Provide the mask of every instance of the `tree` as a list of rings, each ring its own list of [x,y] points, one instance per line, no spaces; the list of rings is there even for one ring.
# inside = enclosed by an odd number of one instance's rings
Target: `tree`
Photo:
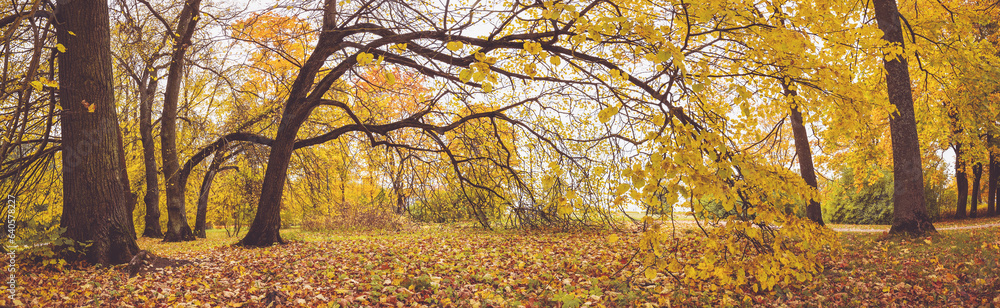
[[[900,52],[894,52],[887,48],[883,60],[889,101],[897,110],[889,120],[893,152],[894,196],[894,221],[889,233],[908,233],[917,235],[936,231],[926,212],[926,205],[923,189],[923,178],[919,145],[908,66],[905,56]],[[898,9],[895,0],[874,0],[876,22],[884,34],[883,39],[889,43],[891,48],[897,47],[901,49],[905,47]]]
[[[987,185],[988,186],[987,197],[987,216],[993,216],[997,214],[996,202],[998,181],[1000,181],[1000,162],[997,158],[998,153],[994,144],[995,141],[992,134],[990,134],[987,139],[987,143],[989,148],[988,153],[989,157]]]
[[[224,147],[220,147],[215,153],[207,171],[204,176],[198,194],[198,201],[197,206],[196,221],[193,233],[198,237],[202,238],[206,238],[206,221],[209,193],[216,175],[222,171],[239,168],[235,166],[222,166],[222,164],[233,156],[238,155],[238,152],[228,153]]]
[[[955,172],[957,195],[957,203],[955,218],[962,219],[967,217],[968,185],[968,179],[966,169],[965,154],[963,150],[963,145],[960,138],[964,130],[958,118],[958,113],[952,104],[947,104],[950,123],[951,125],[951,146],[955,153]]]
[[[163,171],[166,183],[166,189],[168,220],[164,241],[187,241],[195,239],[186,217],[184,188],[181,181],[177,144],[177,106],[180,88],[183,77],[184,56],[191,41],[200,13],[199,9],[201,0],[190,0],[185,2],[176,30],[173,34],[176,38],[170,61],[168,76],[164,97],[163,112],[161,119],[161,152]]]
[[[813,163],[811,146],[810,146],[807,133],[803,124],[802,114],[799,110],[800,106],[793,105],[790,109],[790,113],[794,142],[799,163],[800,173],[805,182],[815,190],[818,186]],[[809,219],[821,225],[825,225],[823,221],[822,207],[819,202],[811,198],[807,204],[806,215]],[[796,96],[796,91],[788,89],[788,85],[783,84],[784,91],[786,96]]]
[[[956,214],[956,218],[962,219],[967,217],[966,210],[967,212],[968,192],[968,179],[963,155],[961,142],[953,145],[956,155],[955,169],[956,175],[957,203]]]
[[[99,0],[58,1],[56,17],[60,22],[57,32],[58,42],[67,50],[59,55],[59,99],[63,110],[61,119],[63,146],[62,162],[64,207],[61,225],[66,228],[65,236],[80,244],[91,243],[86,249],[86,261],[97,264],[119,264],[128,262],[138,251],[131,212],[135,204],[135,195],[130,192],[120,129],[118,124],[112,79],[112,60],[110,48],[110,27],[108,2]]]
[[[133,81],[139,107],[138,122],[139,137],[142,148],[142,159],[144,174],[144,188],[143,201],[145,207],[144,224],[142,236],[154,238],[163,238],[160,222],[161,215],[159,206],[160,192],[159,170],[156,157],[156,144],[154,138],[153,106],[156,99],[161,69],[156,63],[167,56],[161,50],[171,38],[146,22],[154,18],[148,15],[159,16],[155,11],[145,16],[137,11],[126,7],[121,12],[125,21],[119,25],[128,30],[123,33],[117,42],[123,50],[116,53],[112,51],[119,64],[118,69]]]
[[[143,199],[146,210],[144,217],[144,230],[142,236],[157,238],[163,238],[163,233],[160,226],[159,193],[159,174],[157,167],[155,153],[155,143],[153,138],[152,105],[158,83],[151,79],[157,71],[147,69],[142,74],[138,81],[140,110],[139,115],[139,126],[143,151],[143,162],[145,170],[145,194]]]
[[[978,207],[980,199],[981,191],[981,181],[983,170],[983,165],[981,162],[977,162],[973,167],[972,195],[972,199],[970,204],[969,217],[972,218],[978,218]]]

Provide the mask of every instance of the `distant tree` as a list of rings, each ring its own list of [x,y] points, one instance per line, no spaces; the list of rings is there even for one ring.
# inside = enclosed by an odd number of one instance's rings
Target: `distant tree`
[[[956,161],[955,165],[957,197],[956,218],[962,219],[967,217],[968,193],[969,186],[968,182],[968,178],[966,170],[966,164],[963,159],[962,145],[960,143],[956,143],[953,147],[956,153]]]
[[[968,187],[968,179],[966,169],[965,154],[963,150],[963,145],[960,139],[963,129],[959,121],[957,111],[950,108],[954,106],[949,105],[949,115],[951,126],[951,146],[954,150],[955,154],[955,166],[957,197],[957,203],[955,218],[962,219],[967,217]]]
[[[213,158],[203,178],[202,183],[198,192],[198,196],[196,218],[195,226],[193,232],[197,238],[206,238],[208,201],[212,185],[217,174],[223,171],[233,169],[239,169],[235,166],[223,166],[222,164],[234,156],[239,154],[239,150],[235,151],[227,151],[228,149],[221,147],[213,154]]]
[[[991,133],[987,139],[988,153],[989,157],[987,187],[988,185],[987,198],[987,216],[992,216],[996,215],[998,211],[996,205],[998,180],[1000,182],[1000,160],[997,159],[998,154],[997,147],[995,144],[996,140]]]
[[[969,216],[971,218],[978,218],[978,207],[980,199],[981,189],[981,179],[983,171],[983,165],[981,162],[977,162],[973,167],[972,197],[970,205]]]

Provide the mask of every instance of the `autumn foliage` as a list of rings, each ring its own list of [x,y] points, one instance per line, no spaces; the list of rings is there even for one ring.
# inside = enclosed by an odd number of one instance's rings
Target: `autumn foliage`
[[[11,219],[23,272],[21,305],[179,304],[240,306],[250,304],[372,306],[572,306],[831,305],[966,305],[995,303],[993,225],[1000,172],[997,3],[970,1],[650,1],[418,2],[393,0],[236,2],[102,1],[0,4],[3,63],[0,68],[0,192],[16,200]],[[901,238],[845,235],[829,223],[881,223]],[[937,218],[987,217],[983,229],[935,235]],[[950,249],[934,243],[968,240],[982,245]],[[978,274],[960,266],[964,261],[987,268]],[[976,255],[965,261],[945,257],[959,252]],[[882,259],[872,259],[859,250],[881,251]],[[899,264],[915,266],[887,276]]]

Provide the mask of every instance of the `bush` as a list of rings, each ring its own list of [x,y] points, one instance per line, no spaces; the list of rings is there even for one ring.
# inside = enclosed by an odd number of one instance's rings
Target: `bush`
[[[434,191],[429,193],[427,198],[420,198],[409,207],[409,213],[415,221],[433,223],[443,223],[463,221],[474,219],[469,210],[470,205],[464,197],[458,192],[442,191]]]
[[[832,187],[832,198],[827,198],[823,205],[825,220],[832,223],[859,224],[891,224],[893,209],[893,183],[891,170],[878,170],[879,177],[874,181],[869,183],[862,183],[860,187],[855,185],[854,169],[847,168],[841,172],[841,177]]]
[[[870,183],[863,183],[859,186],[855,186],[855,178],[854,171],[849,168],[841,171],[841,178],[831,185],[831,191],[823,204],[824,220],[831,223],[856,224],[891,224],[893,217],[893,201],[894,183],[892,171],[887,169],[877,171],[878,178]],[[946,189],[942,183],[927,182],[929,177],[925,177],[924,189],[928,215],[933,220],[939,219],[942,208],[947,208],[953,203],[954,191]]]

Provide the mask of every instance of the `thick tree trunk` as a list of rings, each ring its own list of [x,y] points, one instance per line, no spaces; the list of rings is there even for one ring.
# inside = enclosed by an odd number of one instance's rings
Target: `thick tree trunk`
[[[161,120],[161,154],[163,162],[163,171],[166,183],[166,192],[168,219],[167,228],[164,238],[165,242],[188,241],[196,239],[186,219],[185,194],[185,187],[182,186],[178,172],[180,168],[176,145],[177,131],[176,124],[180,85],[183,77],[183,60],[187,47],[190,43],[196,21],[199,10],[200,0],[189,0],[185,5],[181,13],[180,20],[175,35],[179,36],[175,42],[168,73],[168,77],[163,106],[163,114]]]
[[[263,247],[284,243],[279,233],[281,221],[280,215],[281,199],[286,178],[288,166],[294,149],[294,139],[301,122],[290,125],[286,121],[293,122],[287,110],[278,129],[277,135],[272,144],[261,189],[261,193],[255,217],[246,235],[238,244],[242,246]]]
[[[139,127],[141,140],[143,147],[143,158],[145,174],[145,193],[143,199],[146,210],[144,218],[145,225],[142,236],[154,238],[162,238],[163,234],[160,225],[159,196],[159,190],[158,173],[155,156],[155,144],[152,132],[153,128],[152,121],[152,104],[155,94],[157,83],[151,80],[150,76],[155,75],[155,71],[153,72],[146,70],[143,74],[141,80],[149,84],[143,85],[139,85],[140,115]]]
[[[806,183],[817,190],[818,186],[816,177],[808,137],[803,122],[802,116],[797,107],[791,107],[791,121],[795,144],[801,175]],[[806,209],[806,217],[822,226],[824,225],[821,206],[815,199],[810,199]]]
[[[57,1],[57,16],[60,24],[57,30],[58,41],[67,51],[59,54],[59,98],[63,110],[61,114],[63,191],[64,206],[60,226],[66,228],[65,235],[78,243],[91,242],[83,257],[92,264],[125,264],[139,251],[130,210],[135,206],[135,195],[131,193],[124,163],[124,152],[116,110],[113,88],[112,60],[110,46],[109,8],[106,1],[98,0]],[[89,113],[89,104],[96,109]]]
[[[905,55],[886,55],[883,59],[886,76],[887,91],[890,103],[896,107],[896,112],[890,118],[890,129],[892,144],[894,168],[894,218],[890,233],[907,233],[918,235],[928,232],[936,232],[927,213],[923,185],[923,178],[918,136],[916,126],[910,81]],[[895,0],[874,0],[876,22],[884,34],[883,38],[890,43],[904,47],[902,31],[900,25],[900,17]]]
[[[988,209],[987,210],[987,215],[992,216],[997,214],[996,201],[998,180],[1000,180],[1000,161],[997,160],[996,154],[990,152],[990,160],[988,169],[989,175],[987,179],[988,183],[987,202]]]
[[[968,199],[968,182],[965,164],[962,157],[963,155],[961,148],[962,146],[959,142],[954,145],[956,156],[955,160],[956,172],[957,203],[955,219],[963,219],[967,217],[966,211]]]
[[[972,200],[970,204],[969,217],[972,218],[977,218],[977,210],[980,199],[981,190],[981,179],[983,168],[982,163],[976,163],[973,167],[972,197]]]

